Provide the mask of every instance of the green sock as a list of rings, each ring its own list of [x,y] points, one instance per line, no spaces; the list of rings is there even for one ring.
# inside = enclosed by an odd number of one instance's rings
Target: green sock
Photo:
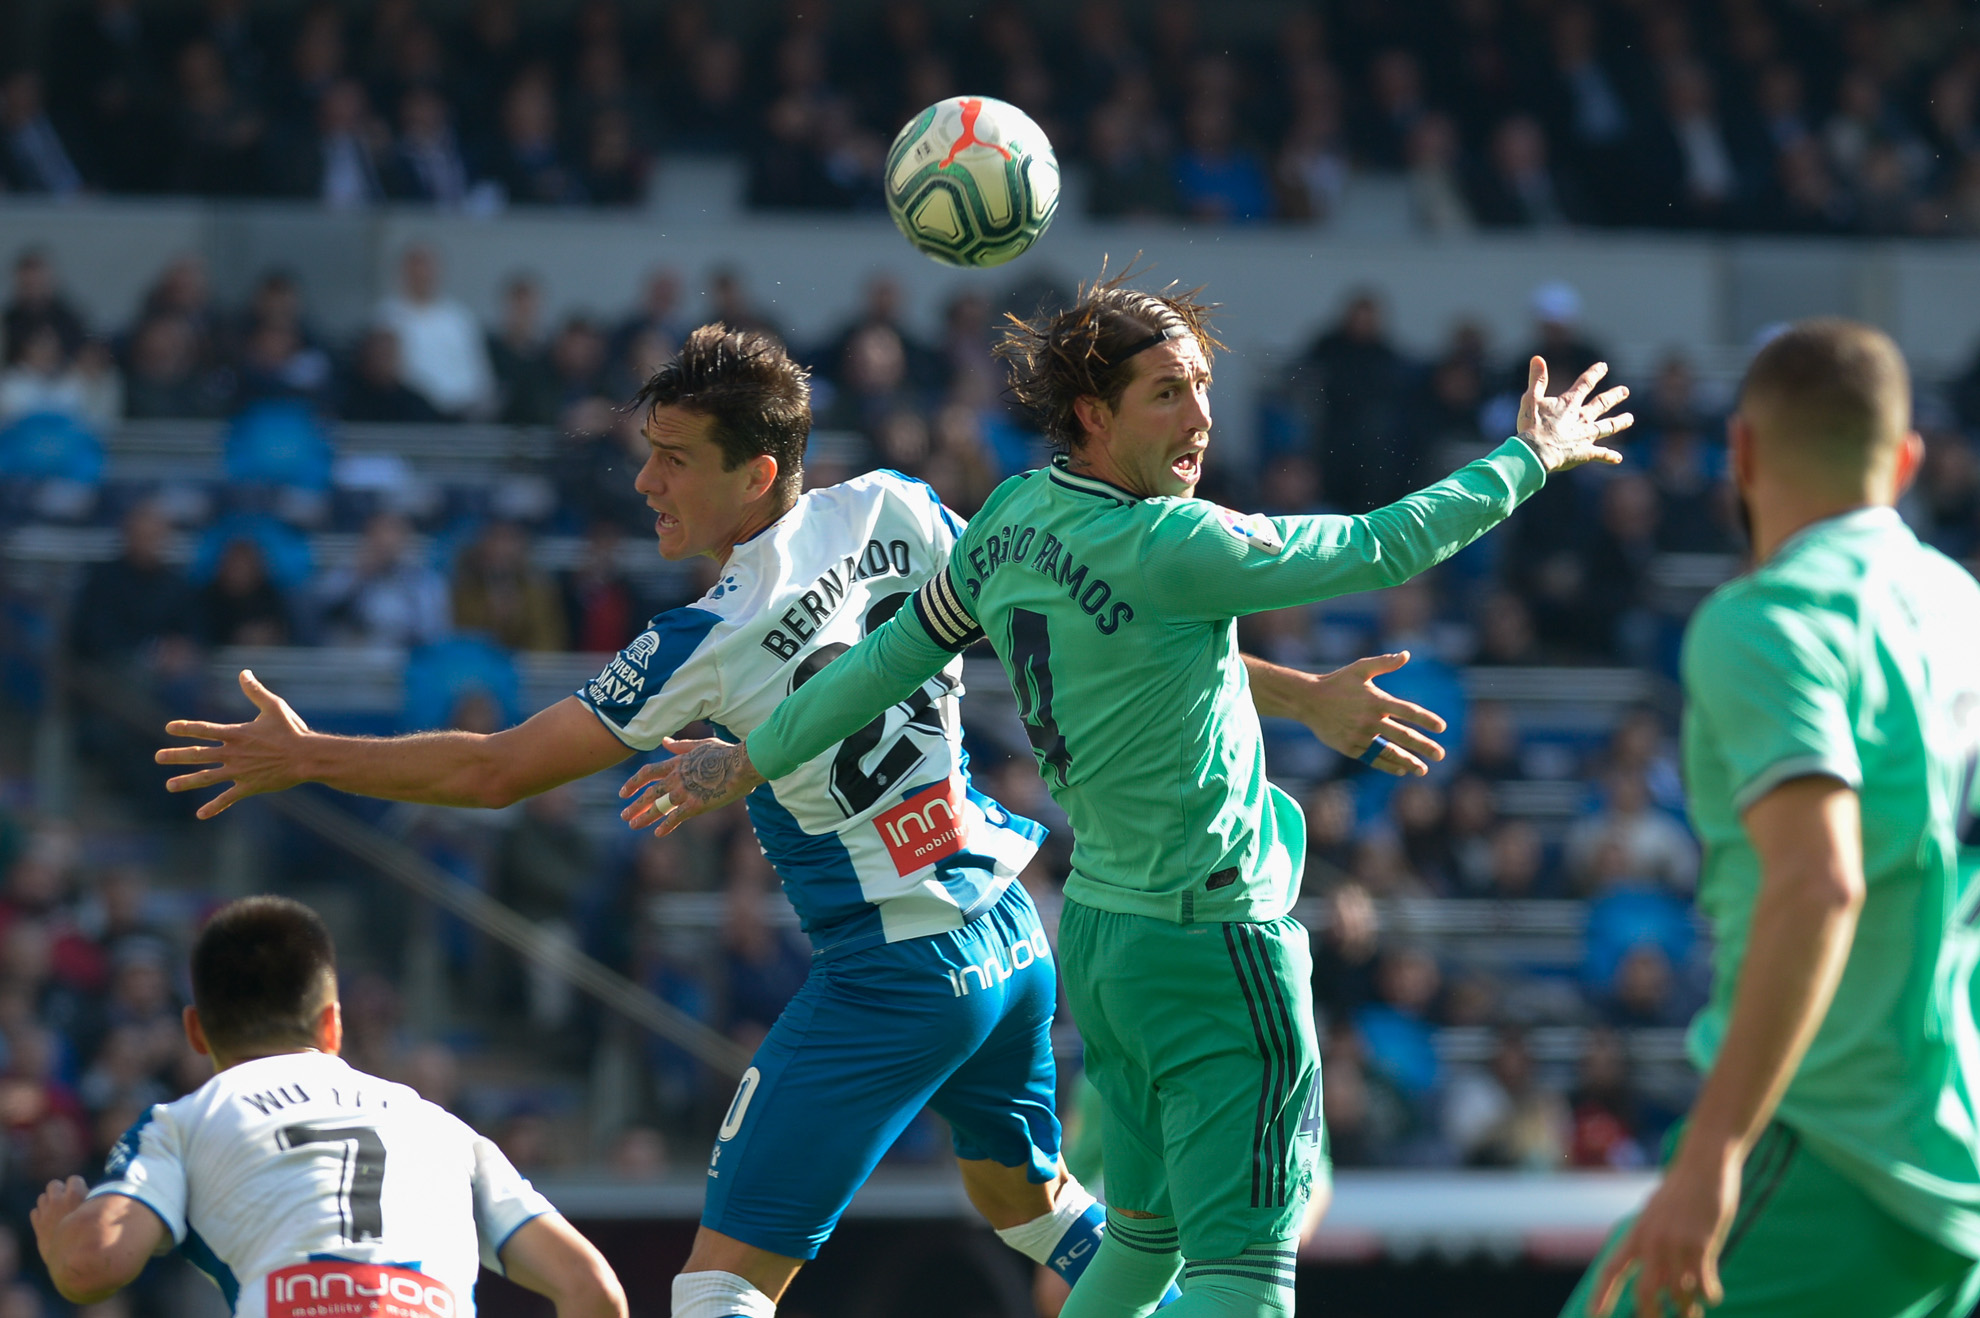
[[[1108,1210],[1106,1233],[1094,1258],[1073,1289],[1060,1318],[1147,1318],[1161,1301],[1182,1263],[1174,1218],[1128,1218]],[[1176,1313],[1178,1305],[1170,1305],[1163,1314]]]
[[[1294,1313],[1297,1242],[1296,1237],[1247,1247],[1239,1257],[1219,1260],[1191,1260],[1183,1270],[1181,1299],[1163,1310],[1163,1318],[1273,1318]]]

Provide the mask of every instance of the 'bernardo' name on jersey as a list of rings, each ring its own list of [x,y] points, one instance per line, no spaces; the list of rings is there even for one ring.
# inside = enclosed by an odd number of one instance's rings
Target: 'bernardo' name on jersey
[[[855,583],[883,576],[909,576],[912,568],[909,543],[896,538],[883,545],[879,540],[869,540],[860,555],[846,555],[841,563],[823,573],[778,620],[783,626],[770,630],[761,641],[763,648],[784,661],[795,657],[844,603],[848,588]]]
[[[997,529],[968,551],[967,560],[976,575],[963,581],[972,598],[979,596],[984,582],[1003,567],[1014,564],[1027,568],[1061,588],[1092,618],[1100,634],[1111,635],[1136,615],[1132,605],[1117,596],[1112,584],[1096,575],[1089,577],[1088,566],[1076,562],[1070,547],[1048,531],[1041,535],[1034,526],[1006,526]]]

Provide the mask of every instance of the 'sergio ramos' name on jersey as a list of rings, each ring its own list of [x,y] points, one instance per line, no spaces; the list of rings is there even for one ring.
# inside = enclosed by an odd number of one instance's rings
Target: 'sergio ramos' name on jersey
[[[1089,578],[1088,566],[1075,562],[1070,546],[1048,531],[1040,534],[1034,526],[1002,527],[967,552],[967,561],[977,574],[963,582],[972,597],[979,596],[983,581],[1007,564],[1021,564],[1064,589],[1067,596],[1093,617],[1098,631],[1110,636],[1135,615],[1130,603],[1117,598],[1110,583],[1096,575]]]

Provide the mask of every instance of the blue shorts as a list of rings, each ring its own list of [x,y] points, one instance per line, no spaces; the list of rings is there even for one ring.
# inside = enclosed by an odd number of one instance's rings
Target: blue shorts
[[[1015,882],[993,908],[960,930],[884,945],[816,964],[760,1046],[726,1114],[711,1156],[702,1226],[786,1258],[812,1259],[874,1167],[923,1106],[930,1106],[952,1126],[956,1157],[1025,1168],[1031,1181],[1043,1184],[1058,1173],[1061,1131],[1054,1111],[1055,1069],[1049,1036],[1057,997],[1054,964],[1034,906]]]

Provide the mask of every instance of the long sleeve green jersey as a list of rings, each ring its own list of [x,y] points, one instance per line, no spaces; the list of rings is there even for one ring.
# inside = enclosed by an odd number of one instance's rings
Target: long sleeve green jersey
[[[793,693],[747,740],[756,769],[773,781],[828,750],[890,705],[907,698],[957,652],[986,637],[1006,670],[1042,776],[1071,823],[1075,841],[1066,896],[1098,909],[1190,922],[1270,920],[1286,914],[1298,892],[1306,845],[1299,806],[1268,781],[1258,719],[1236,641],[1236,617],[1397,584],[1454,554],[1498,523],[1544,483],[1545,470],[1526,443],[1513,439],[1447,478],[1369,515],[1271,518],[1237,513],[1196,498],[1144,498],[1070,470],[1064,459],[1000,484],[951,550],[949,562],[888,622]]]

